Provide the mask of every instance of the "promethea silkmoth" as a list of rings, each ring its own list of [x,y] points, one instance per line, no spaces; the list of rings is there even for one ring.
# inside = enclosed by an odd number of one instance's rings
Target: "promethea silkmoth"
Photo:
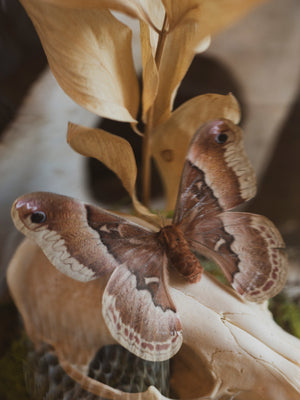
[[[253,170],[243,148],[241,130],[228,120],[218,120],[207,123],[198,129],[190,145],[184,166],[172,224],[162,227],[157,233],[104,210],[61,195],[39,192],[25,195],[16,200],[12,208],[12,217],[17,228],[28,237],[36,241],[50,261],[58,270],[79,281],[88,281],[105,275],[109,277],[102,299],[102,312],[107,325],[113,337],[127,349],[141,358],[152,361],[161,361],[172,357],[182,345],[182,326],[168,288],[168,275],[174,268],[191,284],[200,280],[202,267],[195,253],[199,253],[215,261],[221,268],[227,279],[238,292],[249,300],[260,302],[278,293],[284,284],[287,270],[283,240],[274,225],[265,217],[248,213],[227,211],[254,196],[256,185]]]

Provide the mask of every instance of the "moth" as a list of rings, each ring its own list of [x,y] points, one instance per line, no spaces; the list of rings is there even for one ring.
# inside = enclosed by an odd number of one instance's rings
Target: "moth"
[[[122,345],[137,356],[150,361],[162,361],[168,359],[178,352],[182,344],[182,326],[169,290],[168,277],[175,269],[188,283],[193,284],[201,279],[202,267],[196,254],[201,254],[217,263],[234,289],[248,300],[261,302],[275,295],[281,290],[286,278],[287,266],[283,240],[272,222],[260,215],[230,210],[253,197],[256,191],[255,175],[243,147],[241,129],[227,120],[221,119],[206,123],[198,129],[191,142],[185,161],[172,223],[163,227],[158,231],[153,231],[105,210],[62,195],[42,192],[27,194],[17,199],[12,206],[12,217],[16,227],[28,237],[36,241],[50,261],[58,270],[72,278],[85,282],[105,276],[109,277],[102,299],[102,312],[106,323],[113,337]]]

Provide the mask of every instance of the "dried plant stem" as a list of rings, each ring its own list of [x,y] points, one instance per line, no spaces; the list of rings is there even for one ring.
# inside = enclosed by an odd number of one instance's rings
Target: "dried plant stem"
[[[153,104],[147,112],[145,126],[145,130],[143,138],[142,155],[142,200],[145,206],[149,207],[151,191],[151,135],[153,128],[153,115],[154,109]],[[159,36],[156,50],[155,59],[157,70],[159,70],[160,61],[163,53],[164,44],[168,33],[168,21],[166,13],[165,16],[161,31],[159,32]]]
[[[168,31],[169,24],[168,21],[166,13],[164,19],[162,28],[160,33],[159,36],[157,47],[156,49],[155,60],[157,68],[159,71],[160,62],[163,51],[164,45]]]
[[[145,206],[149,207],[150,196],[151,174],[151,134],[152,124],[148,122],[152,119],[150,115],[153,109],[151,108],[147,114],[147,121],[143,138],[142,153],[142,201]]]

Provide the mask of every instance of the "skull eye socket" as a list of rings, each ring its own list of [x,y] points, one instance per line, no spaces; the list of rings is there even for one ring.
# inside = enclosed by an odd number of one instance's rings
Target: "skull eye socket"
[[[218,134],[215,138],[215,141],[219,144],[223,144],[227,141],[228,137],[228,135],[224,133],[222,133]]]
[[[30,217],[32,223],[38,224],[42,223],[46,221],[46,215],[45,213],[41,211],[37,211],[37,212],[32,213]]]

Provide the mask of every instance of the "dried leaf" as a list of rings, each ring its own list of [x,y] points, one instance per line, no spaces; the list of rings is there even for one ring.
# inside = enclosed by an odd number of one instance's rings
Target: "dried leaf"
[[[230,94],[226,96],[215,94],[205,94],[194,98],[186,102],[173,112],[171,116],[165,123],[160,125],[154,130],[152,142],[152,154],[158,167],[165,188],[167,200],[167,209],[173,209],[175,205],[181,173],[184,161],[190,141],[197,129],[205,122],[212,119],[221,118],[226,118],[237,124],[240,119],[240,115],[239,106],[234,96]]]
[[[69,123],[67,141],[72,148],[79,153],[85,156],[95,158],[104,164],[116,174],[120,179],[124,187],[131,197],[134,207],[138,214],[143,216],[152,222],[157,221],[157,216],[153,214],[139,202],[136,196],[135,188],[137,173],[137,168],[134,154],[131,145],[124,139],[101,129],[89,128],[71,123]]]
[[[168,16],[170,27],[172,29],[180,24],[188,24],[195,22],[202,26],[201,28],[203,35],[214,34],[223,29],[231,23],[240,18],[255,6],[266,1],[267,0],[188,0],[184,1],[178,0],[162,0]]]
[[[124,187],[130,195],[134,192],[137,170],[134,153],[128,141],[118,136],[112,134],[102,129],[90,128],[71,123],[69,123],[67,140],[70,146],[76,151],[82,155],[95,158],[102,162],[120,178]]]
[[[104,9],[98,10],[64,8],[41,1],[33,0],[21,0],[37,31],[48,59],[50,67],[58,82],[65,92],[80,105],[101,116],[122,121],[134,122],[137,113],[139,102],[139,87],[133,63],[131,48],[131,30],[112,16],[110,12]]]
[[[160,121],[161,103],[165,99],[165,95],[171,91],[173,86],[177,87],[185,74],[196,52],[205,51],[209,44],[209,41],[207,37],[196,40],[192,50],[186,58],[185,53],[190,46],[189,40],[189,37],[182,37],[181,32],[176,33],[177,37],[172,39],[176,45],[170,48],[169,44],[173,34],[172,30],[169,33],[169,27],[164,25],[166,14],[161,2],[157,0],[152,2],[147,11],[153,21],[155,21],[155,25],[161,29],[160,35],[149,26],[145,22],[141,21],[141,42],[142,54],[143,76],[143,120],[148,123],[155,125]],[[154,108],[151,115],[147,115],[149,110],[154,103]],[[167,59],[167,65],[161,63],[161,59]],[[180,53],[180,62],[178,62],[178,56]],[[172,69],[170,71],[170,65],[172,65]],[[163,70],[165,66],[167,70]],[[162,97],[161,93],[164,93]]]
[[[174,30],[167,34],[160,62],[159,71],[159,83],[156,98],[153,104],[152,124],[155,127],[164,122],[170,117],[173,104],[178,88],[192,61],[196,53],[196,50],[206,50],[207,46],[210,42],[209,37],[200,35],[198,27],[196,24],[189,25],[185,24],[179,26]]]
[[[247,12],[255,5],[266,0],[198,0],[162,0],[165,7],[168,18],[169,32],[166,37],[159,67],[159,85],[153,113],[153,123],[155,127],[160,123],[165,121],[169,118],[172,108],[177,89],[197,51],[204,51],[209,44],[208,35],[214,34],[223,29]]]
[[[157,95],[158,85],[158,72],[153,51],[150,40],[150,27],[145,23],[141,20],[140,25],[141,48],[143,71],[143,93],[142,97],[143,107],[143,113],[142,118],[145,123],[147,120],[147,115],[148,111],[154,102]]]
[[[80,8],[105,9],[105,8],[114,10],[122,12],[132,17],[137,18],[146,22],[155,30],[158,30],[158,25],[155,24],[155,19],[152,19],[147,9],[153,9],[154,3],[161,0],[94,0],[41,0],[44,2],[49,4],[53,4],[57,6],[69,8]]]
[[[156,97],[158,88],[158,68],[155,60],[157,47],[159,36],[148,24],[143,21],[140,21],[141,50],[142,55],[143,75],[143,121],[147,120],[146,116],[149,109],[152,105]],[[156,26],[162,29],[165,16],[165,10],[160,0],[156,0],[151,2],[151,7],[148,7],[148,13],[155,22]]]

